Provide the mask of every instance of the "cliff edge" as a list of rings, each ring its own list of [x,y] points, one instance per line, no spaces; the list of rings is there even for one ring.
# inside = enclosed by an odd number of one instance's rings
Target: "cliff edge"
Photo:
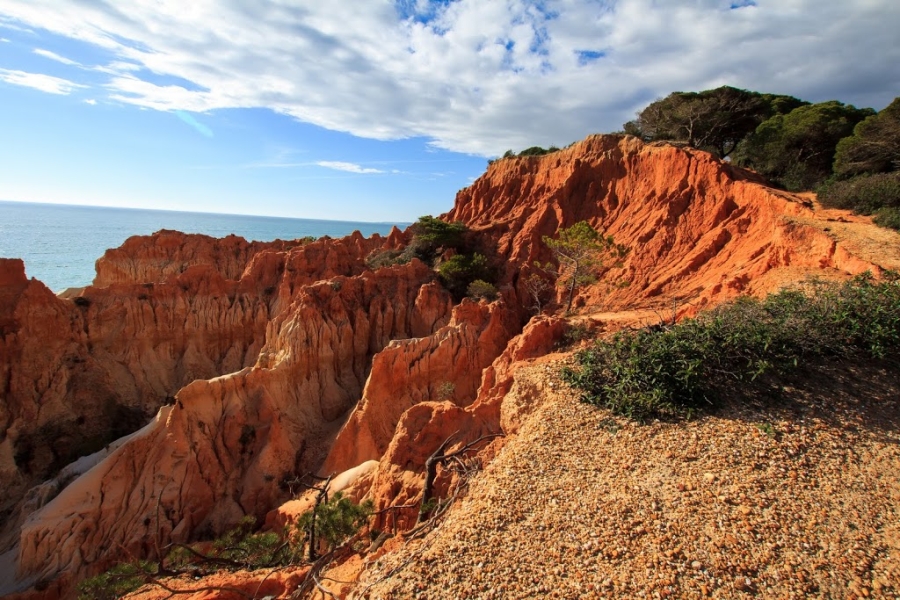
[[[512,597],[548,593],[634,593],[651,588],[645,579],[626,580],[628,569],[648,566],[647,552],[676,569],[671,577],[659,564],[660,581],[678,581],[684,569],[705,573],[691,592],[779,589],[779,578],[762,579],[724,563],[706,546],[677,547],[674,526],[708,498],[700,494],[673,507],[670,486],[715,487],[714,502],[696,515],[735,514],[751,494],[770,494],[747,468],[743,454],[728,465],[704,461],[753,429],[729,426],[719,431],[716,421],[636,429],[582,405],[552,375],[535,373],[559,346],[569,323],[556,315],[531,315],[525,281],[536,263],[553,259],[542,238],[584,220],[630,249],[627,259],[576,295],[576,317],[600,331],[656,323],[663,314],[689,315],[744,294],[761,295],[812,275],[835,279],[900,267],[900,235],[873,229],[867,219],[819,209],[811,199],[768,188],[755,176],[696,150],[642,142],[629,136],[592,136],[552,155],[496,160],[482,177],[458,194],[453,210],[442,218],[465,224],[498,270],[499,300],[453,300],[430,266],[417,260],[372,269],[366,258],[384,250],[400,253],[413,233],[263,244],[166,232],[130,240],[98,261],[98,279],[75,298],[58,298],[37,281],[26,281],[19,261],[0,262],[1,469],[13,484],[0,499],[7,516],[3,549],[16,549],[15,589],[40,597],[72,597],[74,582],[102,571],[128,555],[158,560],[168,545],[215,537],[250,515],[276,529],[311,506],[312,494],[294,497],[286,482],[308,474],[339,475],[343,492],[353,500],[370,499],[376,511],[373,528],[398,534],[383,545],[332,565],[332,579],[359,583],[325,585],[346,597]],[[447,513],[447,524],[406,545],[404,532],[416,532],[429,458],[476,444],[460,470],[441,470],[428,489],[436,498],[459,492],[473,476],[473,496]],[[615,514],[635,543],[625,543],[611,522],[584,522],[567,534],[564,519],[589,517],[572,506],[587,497],[593,515]],[[82,469],[61,469],[80,453],[85,426],[101,442]],[[870,508],[878,528],[886,529],[896,480]],[[122,439],[102,416],[126,409],[139,420]],[[776,543],[768,535],[770,504],[746,504],[767,518],[752,524],[760,544]],[[869,567],[868,586],[897,564],[887,548]],[[880,456],[874,470],[896,459],[889,447],[865,437],[860,447]],[[612,485],[626,462],[643,474],[645,484]],[[711,530],[709,540],[742,549],[752,544],[736,528],[729,539]],[[606,426],[635,440],[611,439],[603,459],[593,457]],[[518,547],[536,559],[511,575],[505,566]],[[427,577],[395,577],[420,561],[438,565]],[[452,576],[454,563],[468,570],[466,589]],[[504,503],[516,503],[512,522],[496,514]],[[276,594],[290,594],[299,581],[286,576]],[[777,565],[803,558],[792,545]],[[496,580],[480,584],[483,565],[491,565]],[[532,482],[531,503],[520,498],[522,482]],[[777,427],[808,427],[786,416]],[[682,434],[698,448],[688,459]],[[689,589],[669,582],[666,595]],[[862,469],[860,486],[876,476]],[[889,549],[892,533],[877,542]],[[567,440],[581,440],[569,455]]]

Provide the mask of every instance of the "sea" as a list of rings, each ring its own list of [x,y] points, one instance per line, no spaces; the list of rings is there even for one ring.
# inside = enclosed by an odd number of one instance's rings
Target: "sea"
[[[309,236],[342,237],[358,230],[367,237],[374,233],[388,234],[394,225],[404,229],[410,223],[377,223],[168,211],[0,201],[0,258],[23,258],[27,275],[38,279],[56,293],[71,287],[81,287],[91,284],[95,274],[94,263],[107,249],[118,247],[132,235],[147,235],[163,229],[221,237],[236,234],[248,240],[269,241],[277,239],[291,240]]]

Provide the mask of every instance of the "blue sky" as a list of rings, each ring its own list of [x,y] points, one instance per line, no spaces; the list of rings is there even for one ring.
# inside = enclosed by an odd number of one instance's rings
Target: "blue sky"
[[[405,221],[450,210],[456,192],[485,171],[486,158],[533,145],[565,145],[590,133],[617,130],[648,102],[676,90],[701,90],[725,84],[767,92],[792,94],[811,101],[832,99],[880,109],[900,93],[900,4],[894,0],[456,0],[452,1],[384,0],[332,3],[265,0],[116,1],[4,0],[0,7],[0,199],[352,220]]]

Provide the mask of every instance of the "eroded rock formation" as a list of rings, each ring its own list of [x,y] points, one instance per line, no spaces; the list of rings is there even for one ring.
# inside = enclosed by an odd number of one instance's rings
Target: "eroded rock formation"
[[[305,285],[340,276],[355,276],[365,271],[364,258],[372,250],[395,243],[376,236],[367,240],[357,233],[340,241],[323,240],[312,243],[249,245],[236,238],[226,238],[220,246],[209,237],[163,232],[153,236],[130,238],[126,245],[133,258],[125,260],[125,251],[109,252],[100,269],[108,273],[113,259],[133,267],[132,277],[150,277],[149,282],[123,277],[105,287],[88,287],[72,298],[57,297],[39,281],[26,279],[21,260],[3,260],[0,288],[0,475],[7,484],[0,492],[0,514],[4,515],[0,550],[8,547],[23,515],[20,508],[34,509],[34,499],[20,506],[26,488],[47,477],[72,460],[142,426],[163,404],[173,402],[177,391],[194,380],[204,380],[255,365],[268,329]],[[149,265],[144,256],[152,256],[155,264],[177,265],[168,275]],[[224,277],[237,273],[236,280]]]
[[[99,261],[96,284],[71,301],[55,297],[39,283],[26,281],[19,262],[0,262],[1,373],[11,399],[0,403],[0,424],[6,424],[0,466],[21,477],[14,447],[29,421],[48,422],[51,409],[71,419],[77,403],[92,404],[79,390],[107,390],[110,402],[149,411],[172,397],[150,425],[117,447],[33,514],[19,531],[18,577],[86,576],[112,563],[122,546],[137,555],[155,557],[164,543],[218,533],[249,513],[261,518],[287,498],[278,482],[307,472],[344,473],[349,496],[373,499],[378,509],[415,503],[421,497],[425,460],[451,435],[451,450],[487,434],[515,435],[542,392],[514,382],[518,367],[553,350],[567,326],[563,319],[542,316],[528,322],[523,281],[534,261],[552,258],[540,238],[584,219],[631,249],[625,264],[579,294],[579,304],[588,313],[689,304],[688,312],[749,292],[761,293],[811,272],[838,276],[879,269],[878,259],[858,252],[808,222],[816,211],[801,198],[767,188],[754,177],[695,150],[643,143],[627,136],[593,136],[553,155],[496,160],[484,176],[460,193],[447,219],[461,221],[478,234],[481,245],[501,266],[501,301],[465,301],[454,308],[431,268],[417,261],[371,271],[364,258],[379,249],[397,249],[410,239],[396,230],[387,238],[354,236],[311,243],[249,244],[235,237],[220,241],[165,232],[150,238],[134,238]],[[410,528],[418,516],[416,507],[382,513],[382,526]],[[282,523],[308,504],[300,501],[268,515],[268,523]],[[38,350],[52,330],[59,341],[43,358]],[[447,491],[453,478],[445,473],[434,483],[439,494]],[[504,441],[495,437],[481,455],[488,458]]]
[[[706,152],[663,144],[645,144],[632,136],[594,135],[561,151],[539,157],[524,157],[496,160],[482,177],[458,194],[455,206],[445,218],[460,221],[493,240],[498,253],[506,260],[505,281],[515,284],[524,298],[519,272],[534,262],[552,259],[541,239],[584,219],[631,250],[623,269],[613,269],[606,278],[606,284],[628,282],[627,286],[601,285],[585,289],[579,304],[594,310],[611,311],[670,303],[673,298],[692,303],[694,310],[745,293],[763,293],[783,282],[769,275],[776,269],[793,268],[795,279],[802,270],[858,273],[873,268],[872,260],[856,256],[824,231],[802,224],[800,220],[813,214],[812,204],[799,197],[764,186],[756,176],[721,161]]]

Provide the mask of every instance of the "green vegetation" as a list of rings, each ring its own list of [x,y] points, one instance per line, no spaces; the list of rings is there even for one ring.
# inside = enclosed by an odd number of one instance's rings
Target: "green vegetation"
[[[715,89],[698,92],[674,92],[665,98],[657,100],[639,113],[637,119],[624,124],[624,132],[640,137],[646,141],[667,140],[681,142],[690,146],[710,151],[721,158],[729,156],[743,139],[751,133],[764,121],[775,115],[784,114],[808,103],[793,97],[758,93],[726,86]]]
[[[374,269],[400,264],[404,264],[416,258],[437,269],[440,280],[458,301],[465,296],[486,298],[493,301],[499,294],[493,284],[495,273],[484,254],[475,251],[474,237],[464,224],[457,222],[447,222],[429,215],[420,218],[411,228],[413,238],[403,251],[393,250],[383,250],[374,252],[366,258],[366,263],[369,268]]]
[[[859,175],[845,180],[832,179],[818,189],[819,199],[823,206],[835,208],[848,209],[863,215],[875,215],[874,219],[877,224],[895,229],[900,229],[900,170],[895,172]]]
[[[900,98],[896,98],[891,104],[876,115],[870,116],[856,125],[852,136],[845,137],[837,145],[834,164],[834,177],[818,189],[819,198],[823,206],[848,209],[862,215],[874,215],[874,222],[879,225],[900,230]]]
[[[558,238],[543,237],[544,242],[554,254],[559,264],[558,269],[553,270],[552,265],[546,265],[540,268],[547,272],[552,270],[558,285],[567,290],[566,313],[570,312],[577,287],[595,282],[600,274],[621,262],[628,252],[626,247],[616,244],[612,236],[604,236],[591,227],[586,221],[581,221],[568,228],[561,229],[558,233]]]
[[[615,413],[637,419],[690,416],[697,410],[712,406],[726,393],[733,393],[735,387],[761,383],[760,377],[770,372],[786,373],[808,362],[854,357],[882,358],[893,355],[900,347],[900,277],[889,273],[882,282],[877,282],[867,273],[846,282],[810,282],[804,290],[782,291],[763,300],[745,298],[669,327],[660,326],[623,332],[608,340],[598,341],[590,348],[576,354],[576,367],[564,370],[563,377],[581,392],[584,401],[611,409]]]
[[[299,518],[296,526],[299,531],[307,532],[314,527],[315,539],[326,546],[329,552],[333,550],[358,532],[365,524],[373,509],[371,501],[367,501],[362,504],[356,504],[344,496],[341,492],[337,492],[327,501],[317,504],[313,511],[308,511]]]
[[[406,257],[402,256],[402,251],[389,249],[383,250],[375,250],[366,257],[365,261],[366,265],[369,269],[374,270],[398,264],[403,264],[410,261],[412,256]]]
[[[432,265],[440,254],[449,249],[462,250],[467,247],[467,239],[468,229],[464,224],[457,222],[445,222],[428,214],[419,218],[417,222],[411,226],[412,236],[411,242],[402,252],[397,250],[382,250],[374,252],[366,258],[366,263],[369,268],[375,269],[398,264],[405,264],[414,258],[418,258],[427,264]]]
[[[466,296],[472,298],[479,298],[491,301],[496,300],[499,296],[499,292],[495,285],[481,279],[476,279],[469,284],[466,290]]]
[[[356,504],[338,492],[329,499],[316,504],[315,508],[303,514],[293,526],[289,526],[284,532],[255,532],[256,519],[249,515],[235,527],[211,542],[200,542],[189,545],[173,544],[167,547],[169,551],[162,563],[143,561],[122,563],[97,576],[82,581],[78,586],[80,600],[114,600],[146,584],[165,586],[158,578],[190,572],[193,576],[201,576],[223,569],[235,570],[242,569],[251,570],[303,563],[304,549],[312,537],[318,547],[330,552],[344,544],[364,527],[372,511],[371,501]],[[314,536],[309,535],[314,527]]]
[[[478,252],[471,254],[456,254],[440,264],[438,268],[439,277],[444,286],[457,298],[461,298],[467,293],[468,287],[478,279],[484,283],[493,278],[486,257]]]
[[[463,246],[467,230],[466,226],[458,222],[446,222],[432,216],[428,215],[419,218],[412,228],[414,238],[419,244],[421,248],[434,251],[440,248],[458,248]]]
[[[833,172],[840,177],[854,176],[866,173],[885,173],[900,169],[900,98],[895,98],[891,104],[875,115],[870,116],[856,125],[852,135],[841,140],[837,145]]]
[[[841,139],[851,134],[858,123],[875,112],[870,109],[860,109],[834,101],[800,107],[785,115],[777,115],[760,124],[753,133],[744,140],[734,158],[736,164],[749,167],[789,190],[796,191],[813,189],[831,176],[835,155],[835,149]]]
[[[116,566],[102,574],[82,581],[78,587],[79,592],[78,600],[115,600],[137,589],[145,583],[148,576],[156,575],[158,569],[156,564],[145,561],[140,561],[136,563],[123,563]]]
[[[538,146],[532,146],[521,151],[518,154],[511,149],[506,151],[501,157],[501,159],[520,157],[541,156],[557,152],[561,149],[555,146],[550,146],[549,148],[545,148]],[[488,164],[492,164],[495,161],[491,160]]]

